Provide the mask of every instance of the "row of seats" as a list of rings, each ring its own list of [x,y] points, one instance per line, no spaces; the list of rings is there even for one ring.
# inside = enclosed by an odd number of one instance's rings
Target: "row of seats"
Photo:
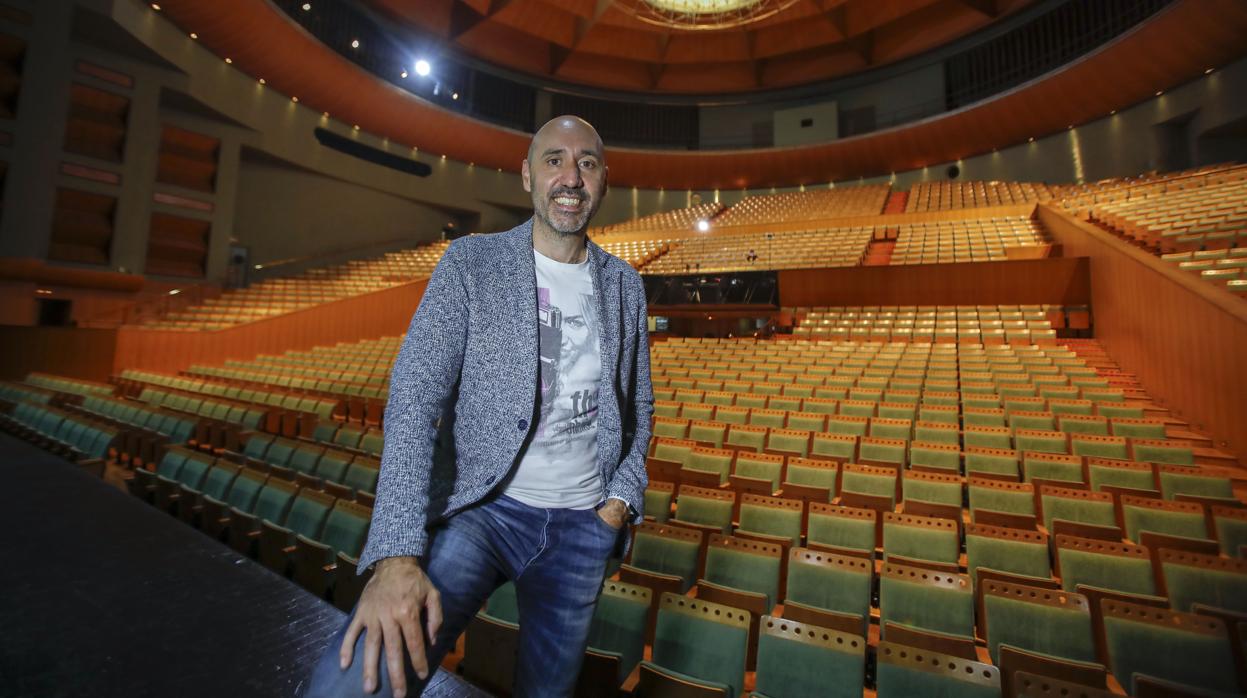
[[[814,220],[850,216],[880,214],[890,192],[890,185],[885,184],[833,188],[749,196],[720,214],[711,222],[715,227]]]
[[[699,221],[712,219],[727,207],[719,202],[706,202],[647,215],[624,222],[590,229],[590,237],[600,244],[616,242],[611,237],[616,234],[654,231],[693,230]]]
[[[1247,295],[1247,246],[1230,248],[1212,249],[1161,254],[1163,260],[1177,265],[1178,269],[1199,275],[1202,280],[1221,286],[1239,296]]]
[[[668,251],[640,268],[640,273],[647,275],[680,274],[782,269],[844,267],[859,265],[874,234],[874,228],[869,226],[798,231],[734,234],[719,233],[701,234],[671,243]]]
[[[135,469],[128,485],[131,493],[262,563],[274,571],[290,577],[322,598],[331,598],[340,608],[352,608],[364,583],[356,574],[358,558],[365,542],[371,518],[371,505],[350,497],[350,490],[325,490],[301,479],[296,481],[277,469],[269,472],[178,446],[165,449],[154,470]]]
[[[21,402],[9,406],[7,411],[0,413],[0,428],[17,435],[85,467],[99,475],[103,474],[103,465],[121,437],[121,430],[113,425],[45,404]]]
[[[242,323],[291,312],[317,304],[383,289],[394,285],[428,277],[448,246],[448,242],[437,242],[412,249],[389,253],[373,259],[355,260],[336,266],[305,271],[298,275],[262,281],[247,288],[226,290],[222,295],[143,323],[149,328],[192,331],[222,329]]]
[[[1059,189],[1043,183],[986,181],[966,181],[962,182],[919,182],[911,186],[905,208],[905,213],[909,213],[1045,202],[1058,197]]]
[[[1038,220],[1033,218],[1003,218],[917,223],[897,226],[896,243],[891,255],[891,264],[920,264],[1003,260],[1008,258],[1007,249],[1049,244],[1050,238]]]

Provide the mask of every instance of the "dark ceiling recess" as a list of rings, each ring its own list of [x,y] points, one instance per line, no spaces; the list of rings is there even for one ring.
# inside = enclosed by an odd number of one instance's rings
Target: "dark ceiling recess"
[[[424,163],[414,160],[394,155],[332,132],[322,128],[316,128],[314,132],[315,137],[321,145],[354,157],[379,165],[417,176],[426,177],[432,173],[431,167]]]

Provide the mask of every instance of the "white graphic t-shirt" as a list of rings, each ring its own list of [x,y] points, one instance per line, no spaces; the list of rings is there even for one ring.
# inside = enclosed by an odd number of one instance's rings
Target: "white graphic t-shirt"
[[[505,492],[509,496],[533,507],[584,509],[597,506],[602,492],[597,464],[598,381],[600,376],[599,325],[589,261],[576,264],[556,262],[534,250],[537,284],[540,372],[539,419],[534,436]]]

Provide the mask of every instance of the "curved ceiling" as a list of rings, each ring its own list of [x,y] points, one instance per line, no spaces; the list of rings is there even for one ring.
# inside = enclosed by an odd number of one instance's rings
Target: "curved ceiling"
[[[787,87],[831,79],[902,59],[961,38],[1032,2],[1028,0],[793,0],[777,2],[778,12],[737,28],[710,30],[677,30],[641,21],[633,8],[645,0],[366,0],[374,9],[400,23],[432,35],[456,49],[486,61],[541,78],[613,90],[684,93],[722,93]]]
[[[673,189],[752,188],[856,179],[953,161],[1065,129],[1068,124],[1083,124],[1201,75],[1206,68],[1223,66],[1247,53],[1247,3],[1240,0],[1176,0],[1167,10],[1098,50],[1042,78],[974,105],[907,125],[812,146],[732,151],[668,151],[607,148],[612,184]],[[201,43],[251,76],[265,77],[270,88],[299,98],[301,106],[331,113],[332,118],[401,143],[466,162],[518,172],[530,136],[444,110],[370,74],[315,40],[266,0],[160,0],[165,14],[187,32],[197,32]]]

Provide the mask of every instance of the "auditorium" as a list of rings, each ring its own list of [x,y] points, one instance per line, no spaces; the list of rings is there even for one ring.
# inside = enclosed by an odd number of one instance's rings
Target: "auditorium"
[[[1247,696],[1247,1],[1225,0],[0,0],[0,532],[6,564],[0,570],[0,696],[558,696],[582,698],[1137,698]]]

